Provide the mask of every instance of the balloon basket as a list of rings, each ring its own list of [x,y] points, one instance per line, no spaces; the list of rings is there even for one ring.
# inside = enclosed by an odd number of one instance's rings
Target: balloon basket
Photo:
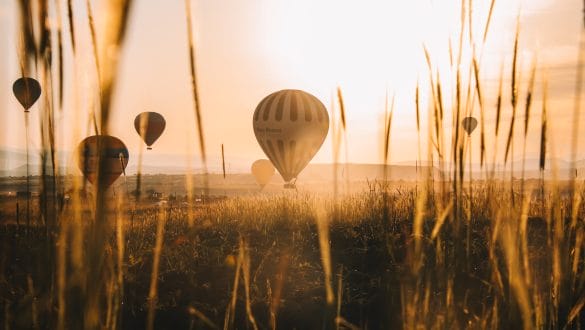
[[[149,150],[152,150],[152,147],[148,147],[145,149]]]
[[[296,189],[296,185],[293,183],[285,183],[284,186],[285,189]]]

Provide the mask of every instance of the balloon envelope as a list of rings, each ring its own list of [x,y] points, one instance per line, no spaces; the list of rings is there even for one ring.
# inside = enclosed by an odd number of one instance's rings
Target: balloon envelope
[[[257,183],[263,188],[271,179],[275,172],[275,169],[273,165],[269,160],[263,159],[259,159],[254,162],[251,167],[251,171],[255,178]]]
[[[32,78],[28,77],[24,77],[16,80],[13,85],[13,92],[15,96],[19,102],[24,108],[26,113],[31,108],[41,95],[41,89],[40,85],[38,81]]]
[[[108,188],[120,175],[124,170],[128,164],[129,154],[127,149],[123,142],[116,137],[105,135],[95,135],[86,138],[80,142],[77,150],[78,154],[78,166],[89,182],[95,185],[98,180],[98,167],[103,166],[99,180],[100,187]]]
[[[478,122],[477,121],[474,117],[467,117],[462,120],[462,125],[464,129],[467,133],[469,135],[474,131],[477,126]]]
[[[255,135],[261,147],[286,182],[289,182],[297,177],[310,161],[319,149],[324,141],[329,127],[329,118],[326,108],[315,96],[300,90],[282,90],[266,96],[256,108],[253,118],[253,126]]]
[[[134,121],[134,125],[137,132],[141,137],[148,147],[148,149],[151,149],[152,144],[160,137],[164,130],[166,125],[166,122],[163,116],[158,113],[154,112],[144,112],[137,115]]]

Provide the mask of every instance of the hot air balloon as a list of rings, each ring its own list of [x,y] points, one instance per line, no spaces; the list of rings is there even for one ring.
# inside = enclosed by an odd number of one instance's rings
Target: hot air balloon
[[[270,181],[275,172],[275,169],[273,165],[269,160],[265,159],[259,159],[254,162],[251,167],[251,171],[257,182],[262,188]]]
[[[89,182],[95,185],[98,178],[98,166],[105,166],[102,170],[102,176],[99,183],[101,187],[106,188],[110,186],[120,175],[125,169],[128,163],[129,155],[127,148],[122,141],[115,137],[106,135],[95,135],[86,138],[80,142],[77,150],[78,154],[78,166]]]
[[[151,150],[152,144],[160,137],[164,130],[166,125],[166,121],[161,114],[154,112],[142,112],[135,117],[134,124],[135,128],[138,133],[146,144],[147,146],[147,150]]]
[[[41,95],[41,88],[39,82],[33,78],[27,77],[23,77],[16,80],[13,85],[13,92],[15,96],[19,102],[24,108],[25,112],[28,112]]]
[[[306,166],[317,152],[324,141],[329,127],[329,118],[326,108],[315,96],[300,90],[282,90],[266,96],[256,107],[253,118],[253,124],[254,132],[260,146],[286,182],[285,188],[294,188],[294,182],[299,174]]]
[[[474,117],[465,117],[462,121],[462,125],[464,129],[467,133],[469,136],[474,131],[477,126],[478,122],[477,121]]]

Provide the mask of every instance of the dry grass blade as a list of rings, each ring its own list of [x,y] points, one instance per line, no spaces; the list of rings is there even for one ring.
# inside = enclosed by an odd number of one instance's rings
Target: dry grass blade
[[[515,36],[513,56],[511,78],[511,94],[512,114],[508,136],[506,144],[505,155],[505,163],[507,162],[511,147],[513,143],[514,130],[516,113],[518,95],[517,76],[518,45],[519,41],[519,15],[517,21],[517,26]]]
[[[240,274],[242,270],[242,266],[244,261],[244,251],[242,248],[242,242],[240,239],[240,247],[236,264],[236,268],[234,276],[234,280],[229,304],[226,310],[226,313],[224,319],[224,325],[223,329],[225,330],[233,328],[235,312],[237,300],[239,284]]]
[[[437,80],[436,84],[437,84],[436,88],[437,92],[437,104],[439,112],[439,118],[441,123],[443,122],[444,114],[443,100],[441,82],[439,73],[437,73]]]
[[[133,0],[110,0],[108,6],[108,16],[103,44],[100,50],[99,64],[100,66],[100,89],[101,93],[100,118],[100,134],[107,134],[112,101],[117,79],[117,74],[119,59],[121,58],[120,53],[125,38],[132,1]]]
[[[71,0],[67,0],[67,7],[68,21],[70,36],[73,53],[75,54],[76,50],[76,44],[74,23],[73,12],[73,1]]]
[[[221,144],[221,149],[222,161],[222,165],[223,179],[227,178],[226,177],[225,159],[224,150],[224,144]]]
[[[334,295],[331,282],[332,278],[331,251],[330,253],[329,224],[329,220],[325,210],[321,206],[316,206],[316,210],[315,219],[317,223],[320,253],[323,268],[326,296],[326,302],[329,307],[333,307],[334,301]]]
[[[463,53],[464,38],[467,12],[466,5],[467,0],[461,0],[461,6],[460,4],[461,9],[460,14],[460,24],[458,53],[457,66],[459,67],[461,64]]]
[[[155,245],[153,249],[153,263],[148,298],[148,308],[147,329],[151,330],[154,329],[154,323],[155,311],[157,303],[158,292],[157,290],[158,284],[158,280],[160,257],[162,250],[164,235],[165,226],[166,220],[166,215],[162,207],[159,212],[156,233],[156,238]]]
[[[30,74],[30,70],[29,66],[32,59],[36,66],[37,58],[37,46],[35,41],[31,2],[29,1],[22,0],[18,1],[20,18],[20,39],[22,43],[24,53],[21,56],[22,75],[26,76]]]
[[[514,44],[512,64],[511,79],[511,102],[513,107],[516,107],[517,103],[518,89],[517,78],[518,78],[517,74],[518,54],[520,23],[520,18],[518,15],[517,20],[517,24],[515,33]]]
[[[547,105],[548,93],[547,80],[545,79],[543,83],[543,97],[542,102],[541,125],[540,143],[539,154],[539,167],[540,171],[544,171],[545,167],[546,157],[547,131]]]
[[[336,317],[335,322],[336,325],[338,329],[358,330],[363,328],[361,328],[351,323],[342,317]]]
[[[341,266],[339,272],[337,275],[338,279],[337,288],[337,297],[336,316],[335,320],[339,320],[341,317],[341,310],[343,294],[343,269]]]
[[[585,241],[585,230],[581,229],[578,229],[575,239],[574,249],[573,256],[572,269],[571,269],[574,281],[573,284],[573,291],[575,287],[575,283],[578,279],[579,270],[582,262],[581,255],[582,251]],[[574,229],[576,224],[576,217],[575,215],[573,220],[572,218],[571,228]],[[581,200],[579,199],[579,205]]]
[[[388,108],[388,100],[386,96],[385,120],[384,131],[384,164],[387,165],[389,161],[390,153],[390,143],[391,127],[393,115],[394,110],[395,96],[393,96],[389,110]]]
[[[117,288],[115,308],[114,319],[116,319],[120,312],[121,307],[124,296],[124,259],[126,248],[125,243],[126,239],[124,227],[124,223],[125,217],[123,212],[121,212],[123,205],[123,194],[120,194],[118,198],[118,203],[117,207],[118,209],[116,219],[116,242],[117,252],[116,265],[117,269],[116,274],[116,288]],[[116,325],[115,321],[111,324]]]
[[[443,136],[443,98],[442,94],[441,81],[439,73],[437,71],[436,90],[436,100],[434,106],[434,118],[435,126],[436,150],[439,156],[439,162],[443,162],[443,151],[442,149],[444,145]]]
[[[438,235],[445,221],[451,212],[453,207],[453,200],[450,200],[449,203],[441,212],[438,216],[434,226],[431,234],[431,238],[433,239],[437,238]]]
[[[519,231],[518,235],[520,240],[520,250],[521,252],[520,257],[522,260],[523,271],[526,284],[530,287],[532,280],[530,265],[528,243],[528,222],[530,202],[532,198],[532,193],[528,192],[522,203],[519,227]]]
[[[344,104],[342,92],[340,87],[337,87],[337,95],[339,104],[340,112],[340,118],[342,125],[343,130],[345,131],[346,129],[346,117]]]
[[[200,320],[207,326],[212,329],[218,329],[219,327],[200,311],[194,307],[190,305],[187,309],[187,312],[191,315],[198,318]]]
[[[339,127],[338,121],[336,119],[336,105],[335,101],[336,99],[335,94],[336,93],[332,92],[331,97],[330,109],[332,117],[331,120],[332,142],[333,154],[334,192],[334,196],[338,196],[338,166],[339,158],[341,143],[341,130]]]
[[[86,0],[86,5],[88,21],[89,28],[91,39],[92,47],[97,74],[98,76],[98,81],[101,81],[100,73],[100,62],[98,54],[98,49],[97,40],[94,21],[92,8],[90,0]]]
[[[94,60],[95,65],[98,84],[98,92],[101,99],[102,95],[101,90],[102,88],[101,83],[102,79],[101,75],[100,60],[98,54],[98,49],[96,33],[91,4],[89,0],[86,0],[86,5],[88,21],[92,47]],[[94,133],[97,135],[100,131],[98,127],[98,122],[95,110],[93,108],[90,110],[91,116],[91,120],[93,125]]]
[[[339,105],[340,114],[340,118],[342,126],[342,132],[336,132],[340,135],[343,134],[344,145],[345,149],[345,168],[344,168],[346,180],[346,190],[348,189],[349,183],[349,168],[347,163],[348,159],[348,147],[346,129],[346,112],[341,87],[337,86],[337,97]],[[336,143],[338,144],[337,147],[338,149],[340,145],[340,136],[338,136]],[[339,156],[337,151],[336,163]],[[337,169],[335,169],[335,173],[337,173]],[[337,191],[337,187],[335,190]]]
[[[430,54],[428,50],[424,44],[423,45],[423,49],[426,62],[430,73],[432,73],[433,72],[432,67],[431,61]]]
[[[480,164],[483,168],[484,164],[486,147],[485,138],[485,130],[484,111],[482,94],[481,90],[482,90],[480,81],[479,70],[479,65],[477,60],[474,55],[473,60],[474,75],[475,77],[476,92],[478,97],[478,101],[480,108]]]
[[[488,14],[484,31],[483,36],[483,43],[485,44],[487,37],[491,21],[494,7],[495,7],[496,0],[492,0],[490,4],[490,6]]]
[[[416,121],[417,133],[420,134],[420,96],[419,83],[417,82],[415,93],[415,99],[416,117]]]
[[[535,59],[532,66],[530,79],[525,102],[524,126],[524,136],[526,140],[528,129],[530,116],[530,112],[532,104],[533,96],[533,90],[535,81],[536,65],[536,61]]]
[[[567,323],[567,327],[569,325],[580,315],[581,311],[585,305],[585,295],[582,295],[574,306],[572,307],[568,317]]]
[[[473,0],[469,0],[468,9],[468,23],[469,39],[469,43],[472,44],[473,44]]]
[[[242,274],[244,279],[245,303],[246,314],[251,325],[253,330],[258,330],[258,326],[253,314],[251,301],[250,284],[250,257],[248,251],[248,247],[246,243],[242,237],[240,240],[240,249],[244,251],[243,258],[242,270]]]
[[[531,74],[525,102],[524,125],[524,137],[522,155],[522,172],[521,193],[524,194],[525,186],[525,172],[526,154],[527,136],[529,125],[530,116],[530,112],[532,104],[534,84],[535,80],[536,66],[536,58],[532,65]]]
[[[417,80],[415,95],[416,118],[417,130],[417,151],[416,174],[416,178],[417,184],[415,189],[418,193],[419,170],[420,163],[421,159],[421,143],[420,120],[420,95],[419,84]]]
[[[502,104],[503,78],[503,63],[500,70],[499,86],[498,89],[498,93],[496,107],[496,113],[495,130],[495,134],[496,138],[498,137],[501,115]]]
[[[425,216],[427,212],[425,209],[425,206],[427,202],[427,190],[423,189],[420,195],[416,199],[415,211],[413,225],[412,234],[415,242],[413,254],[413,259],[411,263],[411,273],[415,274],[419,273],[420,269],[423,265],[424,261],[424,252],[422,248],[423,230]]]
[[[578,149],[578,145],[580,129],[579,126],[581,115],[581,100],[583,88],[583,82],[585,70],[585,29],[581,29],[579,41],[579,49],[577,61],[575,89],[574,92],[573,117],[571,151],[571,169],[570,173],[576,172],[576,160]],[[571,189],[576,196],[577,193],[575,190],[575,177],[571,174]]]
[[[195,43],[192,28],[192,21],[190,0],[185,0],[187,28],[189,49],[190,71],[192,86],[194,109],[196,119],[199,142],[199,147],[205,174],[207,172],[207,167],[205,143],[202,119],[202,113],[200,107],[200,101],[197,81],[196,70]],[[207,189],[207,181],[206,183],[206,191]]]
[[[452,41],[450,37],[448,41],[449,57],[449,63],[451,67],[453,67],[454,61],[453,50]]]
[[[56,9],[55,10],[57,18],[57,31],[58,53],[58,61],[59,93],[59,107],[62,111],[64,92],[64,67],[63,52],[62,29],[62,24],[61,11],[60,0],[55,0],[55,5]]]
[[[43,63],[49,71],[52,63],[51,54],[51,33],[49,19],[49,15],[48,0],[42,0],[37,2],[38,4],[37,12],[38,16],[37,25],[39,33],[38,38],[38,48],[37,46],[38,55],[42,56],[45,63]]]
[[[460,132],[461,108],[461,70],[458,66],[456,74],[456,108],[455,119],[453,123],[454,127],[454,137],[452,142],[452,146],[453,164],[458,164],[457,153],[454,151],[459,147],[460,139]],[[456,175],[454,180],[456,183]]]
[[[502,231],[500,238],[508,270],[508,278],[513,295],[514,295],[520,309],[524,329],[534,329],[533,318],[532,319],[533,311],[529,290],[525,281],[525,275],[522,271],[521,265],[523,265],[518,249],[517,242],[517,232],[512,228],[513,224],[506,224]]]
[[[478,101],[480,108],[483,108],[483,100],[481,90],[481,86],[479,72],[479,66],[477,60],[475,56],[474,55],[472,61],[473,65],[473,69],[475,78],[475,85],[478,98]]]

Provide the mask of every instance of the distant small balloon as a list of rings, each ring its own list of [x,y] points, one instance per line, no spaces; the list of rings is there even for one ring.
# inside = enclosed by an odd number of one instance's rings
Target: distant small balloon
[[[142,112],[135,117],[134,124],[135,128],[137,132],[141,137],[146,144],[148,151],[152,149],[152,145],[162,134],[166,126],[166,122],[164,118],[161,114],[154,112]]]
[[[38,81],[33,78],[28,77],[24,77],[16,80],[13,85],[13,92],[15,96],[19,102],[24,108],[27,113],[29,110],[39,98],[41,94],[41,87]]]
[[[106,135],[94,135],[87,138],[80,142],[77,149],[78,155],[78,166],[88,181],[94,185],[98,182],[98,165],[105,166],[102,170],[102,175],[99,179],[101,187],[106,188],[110,186],[124,171],[128,163],[129,155],[128,150],[122,141],[115,137]],[[101,156],[101,164],[100,161],[100,154]]]
[[[265,159],[259,159],[254,162],[251,167],[251,171],[255,178],[257,183],[263,188],[269,183],[271,179],[275,172],[275,169],[273,165],[269,160]]]
[[[462,120],[462,125],[464,129],[467,133],[470,136],[477,126],[478,122],[477,121],[474,117],[467,117]]]

